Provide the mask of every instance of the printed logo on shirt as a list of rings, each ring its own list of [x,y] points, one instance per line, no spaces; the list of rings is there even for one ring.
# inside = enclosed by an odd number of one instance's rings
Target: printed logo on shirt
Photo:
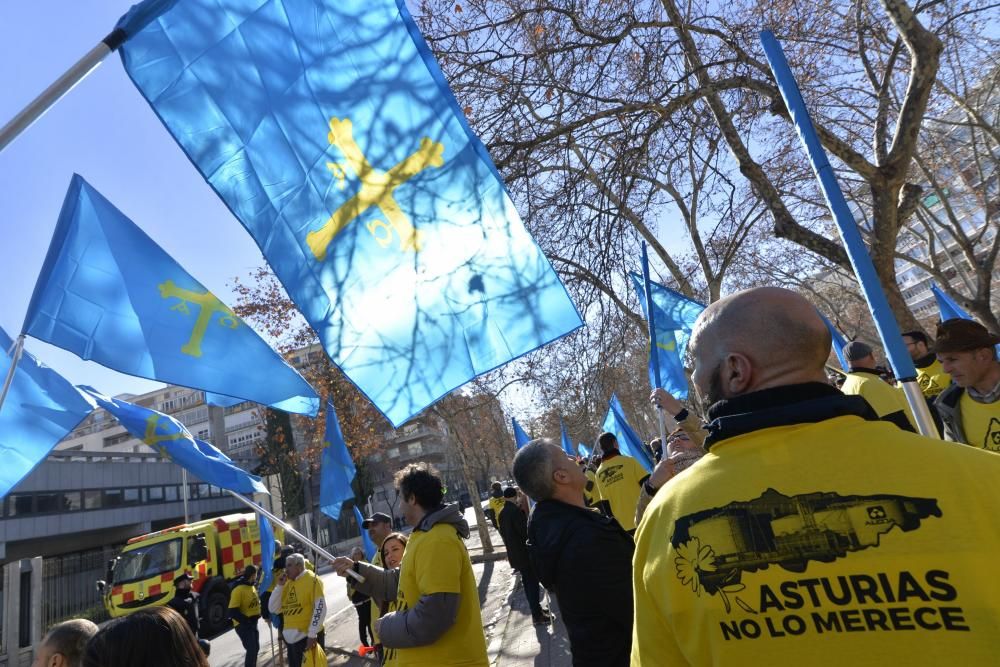
[[[934,379],[931,375],[919,374],[917,378],[918,384],[922,391],[926,395],[935,395],[940,393],[943,389]]]
[[[598,473],[601,485],[606,485],[618,482],[624,480],[624,474],[622,470],[625,465],[621,464],[619,465],[612,465],[602,469]]]
[[[779,583],[761,583],[756,591],[750,589],[747,575],[776,566],[795,574],[805,574],[811,561],[829,563],[849,557],[850,552],[879,548],[883,536],[897,529],[904,533],[918,530],[929,517],[943,517],[936,499],[893,495],[845,496],[825,491],[789,496],[769,488],[761,496],[684,516],[675,522],[671,543],[675,550],[674,565],[680,583],[700,597],[703,591],[721,599],[727,613],[738,615],[719,623],[725,641],[799,635],[808,632],[849,632],[871,630],[969,630],[961,606],[937,606],[958,599],[958,593],[945,570],[865,572],[826,577],[795,577]]]
[[[992,417],[984,441],[983,448],[991,451],[1000,452],[1000,419]]]

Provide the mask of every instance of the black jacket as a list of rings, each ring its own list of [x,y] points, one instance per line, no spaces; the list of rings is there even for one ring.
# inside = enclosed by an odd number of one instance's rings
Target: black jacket
[[[166,604],[182,615],[197,638],[199,635],[199,624],[197,594],[191,591],[184,592],[177,590],[174,597]]]
[[[502,508],[498,521],[500,534],[507,550],[508,561],[513,569],[523,572],[527,568],[531,568],[527,546],[527,518],[525,514],[514,502],[507,500]]]
[[[593,510],[578,507],[554,500],[546,500],[536,504],[528,524],[528,548],[531,562],[542,584],[556,595],[569,636],[575,667],[616,667],[629,665],[633,622],[632,572],[633,540],[616,521]]]

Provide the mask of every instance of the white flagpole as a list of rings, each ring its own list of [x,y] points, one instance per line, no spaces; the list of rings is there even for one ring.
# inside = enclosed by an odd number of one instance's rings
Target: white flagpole
[[[122,29],[116,29],[96,45],[42,92],[10,121],[0,129],[0,151],[4,150],[16,137],[30,126],[101,63],[104,59],[125,41],[126,35]]]
[[[13,353],[11,357],[10,366],[2,388],[2,392],[0,392],[0,408],[1,410],[11,385],[20,359],[22,355],[25,335],[20,334],[7,354]]]
[[[226,490],[230,495],[237,500],[257,512],[265,516],[283,528],[286,532],[291,534],[301,540],[305,545],[310,547],[318,553],[332,562],[336,557],[332,554],[295,529],[289,524],[260,505],[245,497],[231,490]],[[347,574],[355,579],[359,582],[364,582],[365,578],[352,570],[348,570]]]

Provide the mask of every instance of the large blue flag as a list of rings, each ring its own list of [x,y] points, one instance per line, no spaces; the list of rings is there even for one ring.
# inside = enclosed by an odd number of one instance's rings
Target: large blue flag
[[[356,473],[356,468],[344,440],[336,413],[332,401],[327,401],[325,432],[322,451],[320,490],[320,510],[335,520],[339,519],[343,502],[354,497],[354,492],[351,485]]]
[[[368,561],[371,562],[377,550],[377,548],[367,531],[363,526],[364,518],[356,504],[353,509],[357,523],[361,533],[363,550]]]
[[[265,515],[258,513],[257,518],[261,547],[261,574],[258,586],[258,590],[262,592],[269,588],[273,575],[273,569],[275,545],[275,540],[272,525]]]
[[[653,462],[650,454],[640,438],[625,419],[624,412],[617,396],[613,394],[609,402],[609,409],[602,427],[605,431],[616,435],[621,453],[635,458],[647,471],[651,472],[653,468]]]
[[[592,451],[582,443],[577,443],[577,451],[582,458],[590,458]]]
[[[44,459],[54,447],[86,417],[92,412],[93,408],[69,382],[25,351],[18,362],[6,399],[0,411],[0,500],[5,496]],[[0,343],[3,362],[0,366],[0,383],[6,377],[10,369],[13,344],[6,332],[0,329]]]
[[[25,318],[24,333],[123,373],[228,395],[294,412],[316,414],[319,400],[313,388],[243,321],[198,282],[148,236],[79,175],[73,175],[48,252]]]
[[[561,446],[566,454],[571,457],[576,458],[577,454],[567,433],[564,422],[560,418],[561,434]]]
[[[79,386],[82,395],[91,399],[94,404],[104,409],[117,419],[128,432],[167,458],[209,484],[240,493],[268,493],[267,489],[258,477],[239,468],[229,457],[209,443],[194,438],[184,425],[169,415],[115,398],[108,397],[87,386]]]
[[[396,426],[453,389],[581,326],[582,320],[553,269],[523,225],[485,148],[472,132],[403,0],[187,0],[170,4],[154,18],[140,6],[118,24],[129,35],[121,54],[128,74],[192,162],[247,229],[332,359]]]
[[[660,367],[660,380],[663,388],[680,400],[687,398],[688,392],[688,382],[683,363],[686,347],[695,322],[705,306],[671,289],[651,281],[652,298],[654,311],[652,315],[656,340],[658,362]],[[644,317],[649,318],[642,275],[633,272],[630,274],[640,302]],[[651,357],[649,370],[651,386],[656,386],[656,376]]]
[[[830,333],[832,338],[832,347],[843,370],[850,371],[850,365],[844,356],[843,349],[848,343],[848,342],[827,317],[821,313],[819,313]]]
[[[530,441],[531,439],[524,431],[515,418],[511,418],[514,435],[516,448],[518,450]]]

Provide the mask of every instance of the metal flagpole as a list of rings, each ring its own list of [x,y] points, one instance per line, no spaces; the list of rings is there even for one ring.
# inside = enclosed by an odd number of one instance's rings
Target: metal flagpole
[[[60,99],[81,81],[125,41],[127,34],[122,30],[117,28],[89,51],[41,93],[0,130],[0,152],[21,133],[29,127]]]
[[[650,348],[650,364],[652,365],[655,379],[655,389],[661,387],[660,367],[658,361],[658,351],[656,341],[654,318],[654,309],[649,271],[647,244],[643,240],[642,245],[642,264],[648,327],[648,332]],[[666,422],[664,410],[661,406],[657,405],[657,410],[661,447],[666,448]]]
[[[332,554],[295,529],[289,524],[260,505],[249,499],[231,490],[226,490],[230,495],[237,500],[257,512],[265,516],[280,526],[288,533],[296,537],[308,546],[327,559],[332,561],[337,557]],[[359,582],[364,582],[365,578],[352,570],[348,570],[347,574]]]
[[[808,156],[834,220],[839,228],[844,245],[867,303],[895,376],[901,384],[922,436],[939,437],[928,407],[916,380],[916,369],[903,343],[899,328],[890,308],[853,216],[809,117],[806,107],[780,45],[772,32],[763,30],[760,37],[766,57],[787,108]]]
[[[17,366],[22,355],[25,335],[21,333],[14,343],[11,350],[8,350],[8,354],[11,354],[10,366],[2,388],[2,392],[0,392],[0,408],[1,410],[11,385],[16,371]]]
[[[189,523],[189,511],[188,507],[189,495],[188,474],[186,469],[182,467],[182,493],[184,517],[185,524]]]

